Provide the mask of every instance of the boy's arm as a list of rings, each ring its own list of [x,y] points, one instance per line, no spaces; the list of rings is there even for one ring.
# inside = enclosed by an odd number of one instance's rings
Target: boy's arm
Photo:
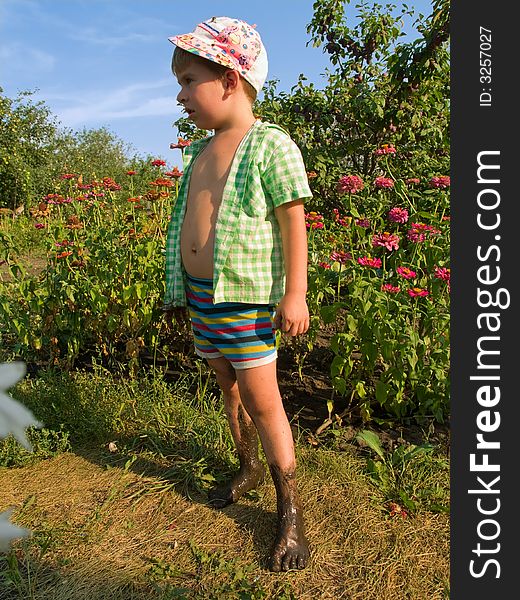
[[[309,329],[309,314],[306,302],[308,250],[307,243],[307,234],[305,222],[303,200],[296,200],[281,205],[275,208],[275,215],[279,224],[281,233],[286,278],[285,293],[277,308],[274,326],[293,336],[304,333]]]

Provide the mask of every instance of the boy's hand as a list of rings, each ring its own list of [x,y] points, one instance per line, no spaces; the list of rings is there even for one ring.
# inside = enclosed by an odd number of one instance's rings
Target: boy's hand
[[[188,325],[189,321],[189,317],[188,312],[186,307],[172,307],[164,312],[164,317],[167,324],[170,329],[173,325],[173,319],[180,325],[184,328]]]
[[[304,294],[296,293],[286,293],[278,305],[274,319],[274,325],[276,329],[281,329],[282,332],[294,336],[305,333],[309,327],[309,313]]]

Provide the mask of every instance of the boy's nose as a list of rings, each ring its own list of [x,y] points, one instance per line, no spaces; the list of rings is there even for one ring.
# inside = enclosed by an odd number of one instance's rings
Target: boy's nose
[[[185,100],[185,94],[182,89],[178,94],[177,97],[177,102],[183,104]]]

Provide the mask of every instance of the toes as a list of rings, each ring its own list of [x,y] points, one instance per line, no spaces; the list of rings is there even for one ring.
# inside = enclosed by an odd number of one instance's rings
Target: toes
[[[304,569],[307,565],[307,563],[308,557],[303,555],[299,555],[297,559],[297,566],[296,568],[300,569]]]
[[[271,558],[270,564],[269,567],[272,572],[280,572],[282,568],[281,561],[281,556],[278,554],[274,554]]]
[[[290,554],[286,553],[283,558],[282,561],[282,570],[284,571],[288,571],[291,567],[292,558]]]

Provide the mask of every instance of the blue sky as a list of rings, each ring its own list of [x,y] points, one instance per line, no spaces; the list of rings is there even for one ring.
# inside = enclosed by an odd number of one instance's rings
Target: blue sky
[[[179,86],[169,70],[173,46],[167,39],[171,35],[192,31],[196,24],[212,16],[232,16],[256,24],[269,55],[269,79],[279,79],[278,89],[289,91],[302,73],[319,88],[325,83],[322,75],[329,63],[321,48],[305,46],[309,39],[306,28],[312,17],[314,0],[265,0],[254,2],[149,0],[0,0],[0,86],[9,97],[15,97],[20,90],[38,90],[35,98],[44,100],[63,126],[75,130],[106,127],[132,146],[137,153],[166,159],[170,165],[180,165],[180,151],[169,149],[169,143],[177,140],[177,130],[171,125],[181,114],[175,100]],[[416,12],[429,15],[431,11],[431,0],[407,2]]]

